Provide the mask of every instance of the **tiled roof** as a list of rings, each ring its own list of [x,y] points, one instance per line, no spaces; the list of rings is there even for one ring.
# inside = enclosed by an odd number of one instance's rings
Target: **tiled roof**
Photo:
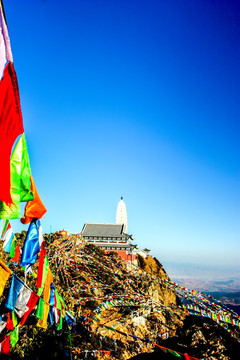
[[[122,244],[116,243],[117,244],[111,243],[98,243],[90,242],[94,245],[101,247],[122,248],[132,248],[130,249],[136,248],[136,245],[132,245],[132,244],[125,242],[127,243]]]
[[[123,229],[124,225],[122,224],[101,224],[89,223],[85,223],[85,224],[82,231],[83,238],[84,236],[101,237],[128,237],[129,235],[123,233]]]

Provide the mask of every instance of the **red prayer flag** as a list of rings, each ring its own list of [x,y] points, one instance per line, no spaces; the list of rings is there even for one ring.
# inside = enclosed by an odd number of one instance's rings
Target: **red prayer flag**
[[[19,261],[20,255],[20,248],[18,243],[17,246],[15,250],[15,254],[13,258],[11,259],[16,263],[20,262]]]
[[[4,69],[3,77],[0,82],[0,155],[1,153],[0,161],[1,175],[0,200],[8,204],[12,204],[12,200],[10,190],[10,160],[12,148],[16,139],[24,131],[23,126],[17,79],[13,64],[12,62],[9,62]]]
[[[5,354],[10,356],[10,335],[9,335],[2,341],[1,346],[1,354]]]
[[[28,309],[24,314],[20,321],[19,326],[23,326],[27,319],[29,315],[37,303],[37,302],[39,298],[39,297],[36,293],[32,292],[28,302],[27,305]]]
[[[38,272],[37,285],[38,288],[41,288],[42,284],[43,273],[44,263],[44,259],[46,254],[46,250],[43,242],[41,245],[41,250],[39,260]]]
[[[6,328],[9,330],[13,330],[14,328],[13,320],[12,319],[11,313],[10,311],[7,315],[7,319]]]

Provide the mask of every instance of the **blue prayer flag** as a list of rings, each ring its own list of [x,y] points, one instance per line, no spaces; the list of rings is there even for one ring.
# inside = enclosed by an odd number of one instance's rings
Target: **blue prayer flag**
[[[52,282],[50,285],[50,295],[49,304],[50,304],[48,317],[50,325],[53,325],[54,319],[54,312],[53,307],[55,304],[55,288]]]
[[[76,323],[76,319],[71,313],[67,311],[65,314],[65,319],[67,323],[68,326],[70,326],[74,323]]]
[[[28,230],[25,241],[22,254],[21,261],[21,266],[25,266],[29,264],[34,264],[36,261],[37,255],[40,250],[41,246],[42,241],[43,243],[41,224],[39,219],[34,219],[30,224]]]
[[[15,276],[13,276],[10,288],[8,294],[5,304],[6,307],[12,310],[14,310],[17,299],[21,289],[24,283]]]

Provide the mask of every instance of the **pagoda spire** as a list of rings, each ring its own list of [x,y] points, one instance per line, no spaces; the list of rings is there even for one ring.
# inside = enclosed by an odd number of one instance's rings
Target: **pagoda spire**
[[[128,226],[127,213],[126,206],[123,200],[123,197],[121,197],[121,199],[118,203],[116,217],[116,224],[124,224],[124,227],[123,232],[126,233],[128,232]]]

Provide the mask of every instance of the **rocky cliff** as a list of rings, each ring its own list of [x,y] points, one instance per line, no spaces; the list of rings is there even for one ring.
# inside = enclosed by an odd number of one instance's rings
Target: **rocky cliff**
[[[115,253],[106,254],[98,248],[84,242],[77,236],[73,236],[64,238],[55,233],[48,245],[47,250],[50,265],[53,273],[54,283],[58,290],[59,294],[63,296],[66,306],[76,318],[76,322],[73,326],[69,327],[64,323],[63,329],[57,332],[55,326],[49,326],[47,330],[39,329],[36,325],[34,311],[19,335],[21,339],[11,355],[12,359],[45,359],[47,354],[48,359],[97,359],[129,359],[133,358],[146,359],[173,359],[177,357],[184,359],[239,359],[240,349],[238,327],[229,324],[228,331],[211,319],[204,316],[191,316],[172,286],[167,285],[172,283],[159,261],[149,256],[146,258],[138,257],[137,266],[125,262]],[[28,281],[29,285],[34,289],[36,281],[30,274]],[[37,272],[38,262],[33,267],[33,271]],[[46,245],[49,240],[46,235]]]

